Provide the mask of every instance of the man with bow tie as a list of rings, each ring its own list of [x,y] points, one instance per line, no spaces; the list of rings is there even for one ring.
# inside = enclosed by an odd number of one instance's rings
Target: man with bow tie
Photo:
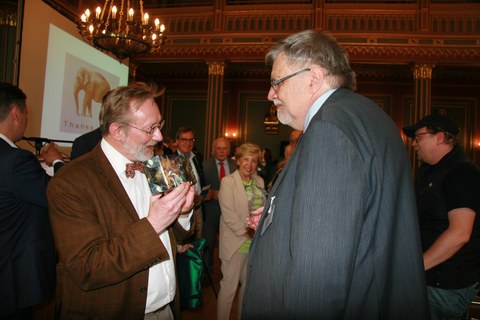
[[[100,117],[102,140],[88,155],[66,165],[51,182],[47,191],[52,226],[59,255],[59,280],[62,288],[58,298],[61,318],[92,319],[173,319],[172,303],[176,295],[175,257],[176,239],[187,238],[191,233],[194,188],[185,182],[165,195],[152,195],[145,175],[139,169],[138,161],[145,161],[153,156],[154,145],[162,139],[161,129],[164,123],[155,100],[159,92],[156,87],[140,83],[134,83],[113,90],[103,102]]]

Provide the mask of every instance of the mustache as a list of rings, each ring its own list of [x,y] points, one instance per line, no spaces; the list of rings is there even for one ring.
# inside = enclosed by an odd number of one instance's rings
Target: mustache
[[[283,104],[280,100],[274,99],[273,101],[272,99],[272,103],[276,106],[275,107],[279,105],[283,105]]]

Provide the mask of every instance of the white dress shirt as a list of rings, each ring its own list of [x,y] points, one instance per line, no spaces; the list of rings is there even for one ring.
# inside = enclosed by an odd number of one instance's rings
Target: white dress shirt
[[[175,273],[175,269],[171,247],[171,243],[168,231],[166,229],[158,234],[169,255],[169,259],[153,266],[149,270],[147,299],[145,313],[150,313],[160,308],[169,303],[174,299],[176,287]],[[101,140],[101,148],[117,174],[135,209],[140,219],[144,218],[148,215],[151,192],[145,175],[137,171],[134,178],[127,178],[125,172],[126,164],[132,162],[125,157],[115,149],[104,139]],[[191,213],[186,217],[178,219],[179,223],[188,231],[190,228],[190,221]]]
[[[202,190],[201,190],[202,188],[200,180],[200,177],[196,169],[193,159],[196,156],[192,153],[194,152],[189,152],[188,156],[192,170],[195,176],[197,182],[195,185],[195,192],[198,194],[200,194]],[[178,151],[179,154],[183,154],[182,153]],[[198,159],[197,160],[198,162]]]

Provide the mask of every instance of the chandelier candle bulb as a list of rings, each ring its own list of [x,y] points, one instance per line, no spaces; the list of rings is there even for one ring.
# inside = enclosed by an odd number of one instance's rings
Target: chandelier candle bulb
[[[128,14],[128,21],[133,21],[134,11],[132,8],[130,8]]]
[[[91,12],[88,8],[81,16],[77,24],[80,33],[86,42],[99,49],[111,53],[117,57],[120,61],[140,54],[144,54],[158,51],[164,45],[166,37],[164,36],[165,26],[160,23],[160,19],[154,17],[150,18],[149,14],[143,11],[143,1],[131,0],[127,2],[115,0],[105,0],[103,7],[99,6],[95,11],[95,15],[90,16]]]

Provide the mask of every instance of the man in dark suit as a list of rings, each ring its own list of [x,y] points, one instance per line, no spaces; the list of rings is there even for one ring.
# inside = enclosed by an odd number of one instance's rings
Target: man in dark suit
[[[72,147],[71,156],[71,161],[90,151],[98,144],[102,137],[100,128],[97,128],[78,137],[74,140]]]
[[[140,170],[144,168],[139,161],[145,161],[153,156],[154,145],[162,139],[161,129],[164,124],[154,99],[158,94],[156,87],[138,83],[113,89],[103,102],[100,123],[103,139],[91,152],[64,166],[49,184],[47,191],[52,226],[60,261],[62,291],[59,297],[60,315],[62,319],[145,319],[149,318],[174,319],[170,305],[177,293],[174,261],[176,257],[176,237],[183,239],[191,234],[193,190],[188,183],[183,183],[165,195],[152,195],[145,175]]]
[[[0,319],[31,319],[32,307],[46,300],[53,293],[55,286],[55,250],[48,215],[45,191],[50,178],[46,173],[33,153],[18,148],[14,143],[22,139],[28,122],[28,112],[26,104],[26,95],[18,88],[8,83],[0,83],[0,265]],[[50,164],[62,158],[60,152],[51,144],[42,153],[43,158]]]
[[[218,192],[220,188],[220,182],[223,177],[232,173],[236,170],[236,165],[235,161],[229,158],[230,150],[230,141],[223,136],[214,140],[212,148],[212,156],[210,159],[203,161],[203,171],[205,179],[205,185],[210,185],[209,192],[205,198],[204,209],[202,235],[207,242],[207,246],[204,253],[204,258],[206,262],[208,275],[213,276],[213,256],[216,240],[216,236],[219,230],[219,223],[221,212],[218,200]]]
[[[203,159],[200,154],[194,152],[195,134],[193,129],[189,127],[181,127],[176,131],[177,150],[176,154],[183,155],[188,158],[192,166],[194,175],[195,175],[197,182],[195,186],[195,195],[194,199],[195,207],[195,235],[198,239],[202,237],[202,206],[201,206],[203,199],[200,195],[203,187],[205,186],[202,164]]]
[[[411,171],[403,142],[393,121],[373,101],[352,92],[356,85],[355,75],[342,48],[330,35],[315,31],[304,31],[284,39],[267,54],[267,62],[272,63],[271,87],[267,97],[275,104],[280,122],[304,132],[293,154],[270,192],[249,253],[246,290],[244,295],[242,319],[429,319],[428,307],[421,249]]]

